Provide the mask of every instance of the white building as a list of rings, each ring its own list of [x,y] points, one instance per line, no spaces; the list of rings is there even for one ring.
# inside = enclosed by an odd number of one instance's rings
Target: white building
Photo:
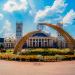
[[[31,35],[25,44],[24,47],[31,48],[66,48],[67,46],[67,44],[63,38],[63,40],[59,40],[58,37],[53,37],[46,33],[42,31],[38,31],[37,33],[32,34],[32,37]]]
[[[23,48],[64,48],[68,47],[66,42],[63,38],[63,40],[59,40],[58,37],[53,37],[47,33],[46,33],[42,31],[38,31],[37,33],[32,34],[24,45]],[[16,43],[16,39],[12,37],[13,38],[5,38],[4,41],[4,46],[6,49],[13,48],[15,47]]]
[[[11,37],[7,38],[4,38],[4,47],[5,49],[14,48],[16,40],[12,37],[10,38]]]

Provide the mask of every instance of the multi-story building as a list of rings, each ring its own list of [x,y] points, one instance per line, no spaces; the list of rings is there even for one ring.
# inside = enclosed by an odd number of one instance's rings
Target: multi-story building
[[[23,23],[21,23],[17,22],[16,25],[16,42],[18,42],[22,37],[23,27]]]
[[[11,38],[7,37],[9,38],[4,38],[4,48],[7,49],[14,48],[15,47],[15,43],[16,41],[13,37]]]
[[[64,48],[68,47],[67,43],[63,38],[62,40],[62,36],[59,32],[57,37],[53,37],[49,34],[43,31],[42,32],[42,27],[39,27],[37,28],[38,32],[36,33],[34,32],[28,39],[24,45],[23,48]],[[22,37],[23,24],[21,23],[16,23],[16,39],[12,38],[5,38],[4,41],[4,46],[6,49],[10,48],[14,48],[16,44]],[[59,24],[57,25],[61,26],[63,25]]]
[[[58,36],[56,36],[60,39],[58,40],[62,40],[63,39],[61,34],[58,32]],[[58,23],[57,25],[62,28],[63,28],[63,23]]]
[[[65,40],[60,40],[56,37],[53,37],[49,35],[49,34],[42,31],[38,31],[38,32],[31,35],[27,41],[24,46],[28,48],[66,48],[66,44],[67,44]],[[60,41],[60,46],[59,44]]]

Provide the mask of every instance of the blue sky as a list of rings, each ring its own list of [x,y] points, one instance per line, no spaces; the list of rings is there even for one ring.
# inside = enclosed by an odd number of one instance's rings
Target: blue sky
[[[23,35],[24,35],[28,32],[35,30],[36,30],[36,27],[38,22],[47,22],[52,24],[56,24],[60,22],[63,22],[63,26],[64,30],[65,30],[71,34],[69,35],[73,35],[71,36],[75,37],[75,0],[0,0],[0,37],[4,37],[15,36],[16,22],[23,22]],[[54,30],[50,28],[46,27],[45,26],[43,30],[48,33],[50,33],[54,36],[56,36],[56,33],[58,33]]]

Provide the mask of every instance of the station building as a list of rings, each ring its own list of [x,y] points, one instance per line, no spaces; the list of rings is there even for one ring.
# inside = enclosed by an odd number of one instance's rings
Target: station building
[[[63,39],[62,40],[62,36],[59,32],[57,37],[52,37],[50,34],[43,31],[42,32],[42,27],[38,26],[37,30],[39,31],[36,33],[34,32],[28,39],[24,45],[23,48],[67,48],[68,46],[67,42]],[[4,46],[6,49],[10,48],[14,48],[15,46],[18,42],[23,36],[22,33],[23,35],[23,23],[16,23],[16,39],[12,38],[7,37],[9,38],[4,38]],[[59,24],[57,24],[61,26],[63,25]]]
[[[65,40],[63,39],[64,40],[60,40],[56,37],[53,37],[47,33],[46,33],[42,31],[38,31],[38,32],[31,35],[25,44],[24,47],[29,48],[66,48],[67,46],[67,44]]]

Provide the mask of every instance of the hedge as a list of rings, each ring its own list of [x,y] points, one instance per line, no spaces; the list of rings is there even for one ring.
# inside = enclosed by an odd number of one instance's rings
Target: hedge
[[[57,55],[55,54],[62,55],[72,55],[73,53],[69,51],[71,50],[67,49],[61,49],[63,50],[57,49],[34,49],[30,50],[26,50],[20,53],[20,55],[47,55],[45,56],[50,55]]]
[[[0,54],[0,59],[9,60],[22,61],[36,61],[34,62],[38,61],[51,62],[59,61],[66,60],[75,60],[75,55],[61,55],[49,56],[35,55],[22,55],[8,54]]]

